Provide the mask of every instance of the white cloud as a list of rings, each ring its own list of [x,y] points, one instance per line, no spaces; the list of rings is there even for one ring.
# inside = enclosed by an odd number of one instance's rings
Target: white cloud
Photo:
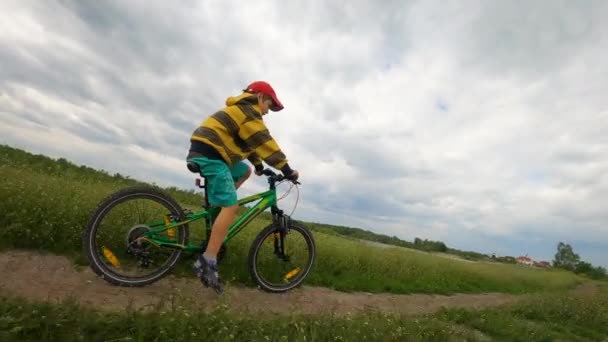
[[[190,188],[193,176],[182,165],[191,132],[202,120],[254,79],[266,79],[273,84],[287,109],[267,116],[267,125],[303,179],[299,216],[310,220],[353,225],[409,239],[415,236],[441,239],[449,245],[486,252],[534,253],[548,260],[558,240],[575,241],[583,246],[608,239],[608,216],[602,206],[608,198],[608,101],[604,99],[608,69],[604,62],[608,46],[605,2],[431,2],[371,1],[284,3],[273,1],[242,3],[223,1],[187,2],[179,5],[145,1],[86,3],[77,1],[41,2],[11,1],[0,6],[0,112],[2,141],[153,181]],[[264,180],[257,178],[243,188],[243,195],[264,189]],[[594,263],[606,263],[595,247],[588,252]],[[551,247],[538,253],[537,240]],[[295,200],[292,196],[283,202],[289,209]]]

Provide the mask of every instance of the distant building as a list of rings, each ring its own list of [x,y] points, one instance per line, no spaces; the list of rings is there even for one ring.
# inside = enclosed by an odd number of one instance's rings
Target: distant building
[[[549,262],[545,261],[541,261],[539,262],[534,262],[534,266],[544,268],[550,268],[551,266],[551,264]]]
[[[525,256],[520,256],[516,258],[516,262],[519,264],[522,264],[528,266],[532,266],[534,265],[534,261],[529,257],[527,255]]]

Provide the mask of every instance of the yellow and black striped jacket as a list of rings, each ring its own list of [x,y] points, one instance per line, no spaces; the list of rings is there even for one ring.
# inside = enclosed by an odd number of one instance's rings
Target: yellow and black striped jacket
[[[289,166],[285,155],[270,134],[265,124],[255,94],[244,93],[238,96],[230,97],[226,101],[226,107],[206,118],[191,136],[191,151],[199,152],[204,155],[209,153],[208,146],[212,147],[230,167],[241,160],[248,159],[257,168],[262,168],[262,161],[288,175],[292,171]]]

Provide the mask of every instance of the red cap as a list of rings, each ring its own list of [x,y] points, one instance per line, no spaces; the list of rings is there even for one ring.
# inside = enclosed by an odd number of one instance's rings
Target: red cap
[[[284,108],[282,104],[277,97],[275,92],[273,88],[267,82],[261,81],[256,81],[247,86],[246,90],[244,91],[256,93],[261,93],[270,96],[273,100],[274,106],[269,109],[276,112]]]

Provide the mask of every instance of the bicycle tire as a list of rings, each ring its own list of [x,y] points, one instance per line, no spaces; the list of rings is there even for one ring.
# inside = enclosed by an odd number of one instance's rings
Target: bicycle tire
[[[89,265],[96,275],[113,285],[127,287],[142,287],[153,283],[159,280],[168,274],[176,265],[182,256],[184,251],[180,249],[175,249],[163,267],[159,268],[156,272],[140,277],[133,277],[120,275],[108,268],[100,258],[100,254],[96,253],[97,247],[95,240],[95,236],[100,220],[116,205],[127,201],[131,199],[150,199],[164,205],[171,210],[171,214],[175,215],[180,218],[184,217],[183,209],[170,195],[157,188],[149,186],[136,186],[120,190],[110,195],[100,202],[97,208],[92,212],[82,236],[83,250],[89,262]],[[177,231],[178,237],[178,243],[185,245],[188,243],[189,233],[188,225],[185,224],[178,227]]]
[[[305,239],[309,255],[306,265],[302,271],[300,271],[295,281],[289,284],[285,285],[272,284],[261,277],[257,268],[256,261],[258,253],[263,243],[268,236],[276,232],[281,228],[276,224],[271,224],[264,228],[256,237],[251,245],[248,260],[248,265],[252,279],[264,291],[272,293],[280,293],[289,291],[301,285],[304,281],[312,269],[316,255],[316,246],[313,235],[307,227],[301,223],[293,220],[289,222],[289,230],[299,232]]]

